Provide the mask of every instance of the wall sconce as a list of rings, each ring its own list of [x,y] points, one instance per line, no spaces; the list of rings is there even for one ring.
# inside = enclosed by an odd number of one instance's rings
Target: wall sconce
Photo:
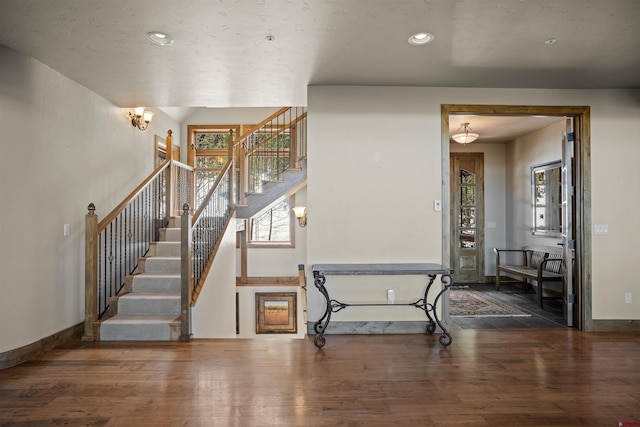
[[[147,129],[148,125],[152,119],[154,113],[150,111],[145,111],[144,107],[138,107],[134,109],[134,113],[129,112],[129,116],[131,120],[132,125],[143,131]]]
[[[297,219],[298,219],[300,227],[305,227],[307,222],[307,218],[306,207],[302,206],[297,206],[293,208],[293,210]]]

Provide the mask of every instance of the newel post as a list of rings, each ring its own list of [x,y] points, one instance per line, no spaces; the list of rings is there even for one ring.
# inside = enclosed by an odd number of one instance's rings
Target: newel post
[[[192,233],[190,209],[189,204],[185,203],[183,206],[183,211],[181,217],[181,331],[179,341],[188,342],[191,338],[191,304],[192,282],[192,264],[191,259]]]
[[[95,212],[96,209],[94,204],[90,203],[88,207],[88,212],[85,218],[85,315],[83,341],[95,341],[93,326],[97,318],[97,238],[98,218]]]
[[[168,133],[165,141],[166,145],[166,157],[170,160],[170,164],[166,174],[166,189],[165,212],[165,218],[168,219],[173,216],[174,196],[175,197],[172,184],[173,176],[172,177],[174,168],[172,167],[173,159],[172,130],[168,130]]]

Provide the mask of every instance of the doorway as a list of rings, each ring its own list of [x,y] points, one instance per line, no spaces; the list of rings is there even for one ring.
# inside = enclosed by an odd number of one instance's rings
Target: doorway
[[[453,277],[454,283],[475,283],[484,282],[485,273],[484,220],[484,153],[451,153],[451,222],[451,246]]]
[[[565,117],[573,119],[574,127],[573,137],[575,150],[574,166],[575,212],[575,229],[574,240],[571,244],[575,248],[574,273],[570,285],[575,296],[568,303],[573,304],[573,325],[579,329],[588,331],[592,329],[591,296],[591,254],[590,213],[591,209],[590,188],[590,110],[588,106],[520,106],[498,105],[464,105],[443,104],[441,111],[442,132],[441,137],[442,146],[443,202],[443,212],[449,212],[452,207],[451,192],[449,133],[449,116],[457,114],[472,114],[482,116],[552,116],[560,118]],[[456,261],[451,258],[451,240],[456,237],[446,233],[443,240],[442,252],[443,256],[443,265],[454,267]],[[451,230],[451,215],[443,215],[443,230]],[[448,313],[444,313],[445,320],[449,320]]]

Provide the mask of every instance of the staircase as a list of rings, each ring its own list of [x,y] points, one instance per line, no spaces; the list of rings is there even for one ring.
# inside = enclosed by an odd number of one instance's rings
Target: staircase
[[[306,186],[307,180],[306,160],[300,162],[300,168],[290,168],[283,172],[279,181],[267,181],[262,184],[261,191],[248,194],[244,205],[236,205],[236,218],[243,219],[248,219],[254,216],[272,204],[277,200],[285,196],[293,194]]]
[[[168,341],[177,341],[180,334],[180,233],[179,222],[173,218],[170,221],[170,228],[160,230],[160,241],[155,243],[147,256],[139,261],[140,273],[127,277],[122,294],[113,298],[110,305],[112,317],[100,322],[99,339],[104,341],[123,340]]]
[[[294,193],[306,185],[306,107],[284,107],[236,139],[229,152],[229,157],[220,170],[207,195],[196,201],[192,189],[201,187],[195,169],[172,159],[172,134],[169,129],[166,141],[167,159],[158,167],[112,211],[99,221],[94,203],[89,204],[85,221],[85,333],[82,340],[126,341],[148,341],[187,340],[191,333],[190,310],[196,304],[221,236],[234,218],[251,218],[280,198]],[[160,228],[168,218],[181,212],[186,202],[191,208],[189,230],[185,230],[192,242],[185,254],[181,253],[180,219],[170,220],[168,228]],[[192,267],[182,278],[181,265],[183,261]]]

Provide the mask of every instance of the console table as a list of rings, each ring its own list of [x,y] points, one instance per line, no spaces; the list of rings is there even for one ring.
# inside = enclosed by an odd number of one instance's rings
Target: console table
[[[330,321],[332,314],[348,307],[359,306],[411,306],[423,310],[428,318],[427,333],[434,334],[437,324],[443,332],[438,341],[445,347],[451,344],[452,338],[450,334],[440,321],[436,310],[439,299],[449,288],[452,283],[452,270],[446,269],[441,264],[425,263],[391,263],[389,264],[315,264],[312,268],[315,286],[326,300],[326,306],[324,314],[314,325],[316,336],[314,340],[315,347],[322,348],[326,342],[324,333]],[[347,304],[330,298],[328,290],[325,286],[327,276],[331,275],[351,276],[368,275],[424,275],[430,278],[423,297],[412,303],[396,303],[392,304],[378,303],[365,303]],[[433,303],[428,303],[428,294],[438,274],[441,278],[442,288],[436,296]]]

